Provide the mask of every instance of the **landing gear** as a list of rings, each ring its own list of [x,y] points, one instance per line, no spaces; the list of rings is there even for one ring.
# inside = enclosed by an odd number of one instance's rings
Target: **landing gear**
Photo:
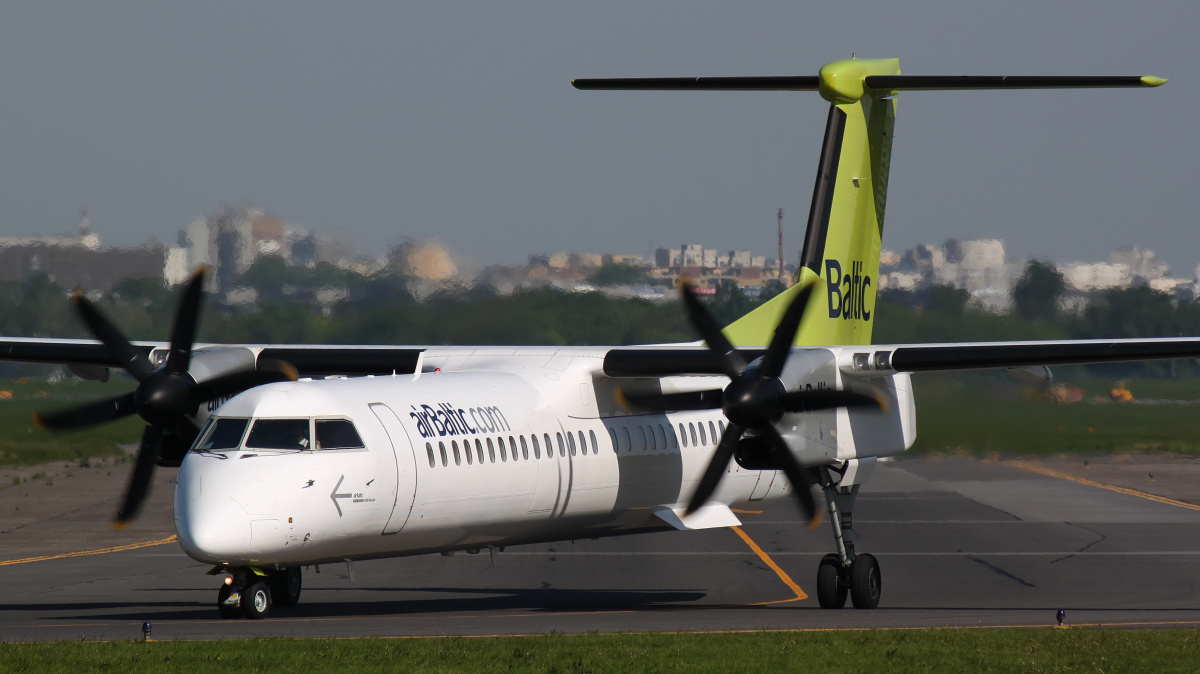
[[[820,484],[825,495],[837,551],[823,557],[818,568],[817,581],[817,594],[819,606],[826,609],[844,608],[848,594],[855,608],[862,609],[873,609],[878,607],[881,594],[881,574],[878,562],[874,556],[869,554],[856,555],[852,541],[856,536],[852,529],[852,510],[859,488],[858,484],[845,488],[838,488],[831,467],[821,467],[817,469]]]
[[[261,619],[266,617],[274,605],[286,607],[295,606],[299,601],[301,590],[301,568],[293,567],[266,572],[248,567],[237,567],[217,566],[209,574],[228,574],[227,580],[218,591],[217,608],[222,618],[231,619],[243,616],[252,619]]]
[[[266,617],[271,607],[271,591],[265,582],[258,581],[253,583],[243,591],[241,605],[243,614],[249,619],[261,619]]]
[[[302,585],[302,575],[300,567],[290,567],[286,569],[271,572],[268,577],[268,583],[270,588],[271,600],[274,605],[284,607],[296,606],[299,601]]]

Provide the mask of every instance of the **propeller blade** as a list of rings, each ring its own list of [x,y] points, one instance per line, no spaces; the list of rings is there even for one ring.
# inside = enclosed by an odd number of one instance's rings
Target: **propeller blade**
[[[802,515],[808,520],[808,529],[813,530],[821,523],[823,512],[817,510],[812,491],[813,482],[808,470],[802,467],[776,428],[772,425],[766,429],[766,435],[771,439],[773,446],[772,455],[793,485]]]
[[[203,296],[203,282],[208,269],[202,265],[192,276],[176,312],[165,369],[169,373],[181,373],[188,369],[199,316],[200,306]]]
[[[116,397],[46,414],[34,412],[31,417],[35,426],[49,430],[64,430],[88,427],[130,415],[136,412],[133,393],[129,393]]]
[[[811,283],[798,291],[777,325],[768,349],[759,366],[759,377],[779,378],[789,354],[805,309],[814,287],[816,283]]]
[[[731,422],[726,428],[708,466],[688,504],[685,515],[689,515],[697,510],[711,497],[723,476],[734,453],[737,444],[741,437],[743,430],[741,426]]]
[[[885,412],[888,408],[887,398],[882,392],[872,388],[864,388],[860,390],[837,390],[833,389],[794,391],[780,395],[780,404],[786,412],[810,412],[836,408],[872,407]]]
[[[206,401],[225,396],[230,396],[260,385],[284,381],[295,381],[296,373],[293,367],[290,371],[270,369],[266,370],[248,370],[225,375],[198,383],[192,388],[192,394],[197,401]]]
[[[110,355],[139,382],[150,376],[154,369],[146,355],[139,349],[130,344],[123,334],[84,297],[81,291],[77,290],[72,295],[71,299],[78,313],[96,338],[104,343]]]
[[[157,457],[162,439],[163,431],[159,426],[148,425],[145,429],[132,473],[125,493],[124,500],[113,524],[114,528],[126,528],[138,514],[149,491]]]
[[[617,388],[616,397],[618,403],[623,409],[661,412],[715,409],[721,408],[723,390],[715,389],[691,392],[670,393],[632,392],[627,393]]]
[[[690,282],[686,278],[681,281],[682,298],[690,321],[707,345],[709,349],[719,357],[724,374],[732,379],[739,375],[747,367],[745,360],[724,335],[715,319],[692,290]]]

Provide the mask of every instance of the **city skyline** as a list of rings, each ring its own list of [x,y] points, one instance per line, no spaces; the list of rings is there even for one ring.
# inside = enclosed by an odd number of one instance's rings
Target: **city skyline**
[[[74,4],[13,6],[0,29],[0,79],[6,91],[6,121],[0,132],[0,234],[65,229],[84,205],[112,244],[127,245],[180,225],[219,203],[254,204],[311,229],[344,229],[366,250],[379,250],[402,237],[437,238],[464,257],[519,262],[529,250],[611,250],[645,254],[658,247],[696,239],[718,249],[748,248],[771,255],[776,208],[785,208],[787,240],[799,243],[809,205],[827,104],[813,93],[580,92],[569,86],[575,77],[679,75],[812,74],[825,62],[850,55],[899,57],[906,74],[1151,74],[1176,79],[1152,91],[904,92],[900,97],[884,242],[892,250],[953,237],[1006,239],[1014,256],[1094,259],[1131,242],[1158,251],[1175,270],[1191,269],[1200,239],[1188,199],[1200,139],[1183,115],[1200,97],[1186,70],[1200,6],[1163,1],[1133,6],[1110,2],[1084,11],[1071,3],[978,7],[873,2],[854,7],[855,15],[873,17],[844,32],[846,7],[787,3],[609,3],[602,6],[464,3],[343,7],[314,3],[208,3],[197,5]]]

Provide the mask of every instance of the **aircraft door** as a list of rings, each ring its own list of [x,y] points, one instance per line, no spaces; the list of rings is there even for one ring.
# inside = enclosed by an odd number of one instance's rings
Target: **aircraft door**
[[[416,488],[416,471],[415,460],[411,444],[403,426],[393,411],[383,403],[372,403],[368,406],[382,424],[389,438],[395,456],[396,474],[396,490],[392,513],[383,530],[383,534],[393,534],[398,532],[404,527],[411,512],[415,498]]]

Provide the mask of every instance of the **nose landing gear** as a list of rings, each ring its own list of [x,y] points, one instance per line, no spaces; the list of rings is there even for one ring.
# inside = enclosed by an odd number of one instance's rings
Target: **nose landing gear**
[[[239,567],[217,566],[209,574],[229,574],[217,594],[217,609],[222,618],[231,619],[243,616],[252,619],[263,619],[270,613],[272,606],[292,607],[298,603],[302,585],[302,573],[299,567],[268,571],[253,567]]]

